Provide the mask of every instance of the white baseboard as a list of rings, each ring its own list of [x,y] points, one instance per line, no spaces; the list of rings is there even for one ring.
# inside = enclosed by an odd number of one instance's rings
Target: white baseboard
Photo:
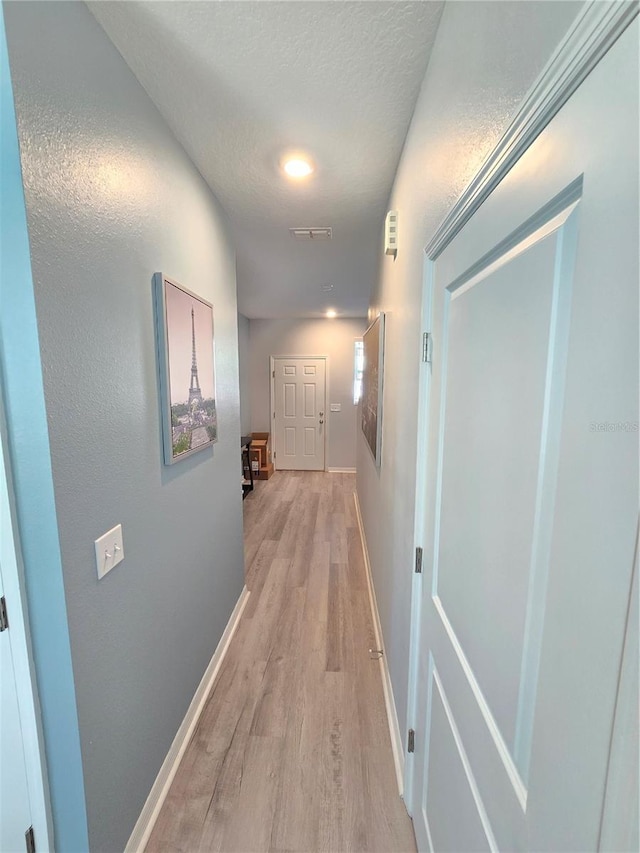
[[[125,848],[125,853],[142,853],[148,841],[172,782],[206,703],[248,600],[250,592],[245,585],[242,591],[216,649],[195,693],[185,716],[175,736]]]
[[[356,473],[356,468],[334,467],[329,467],[327,470],[328,473]]]
[[[403,797],[404,763],[404,755],[403,740],[401,736],[393,690],[387,660],[386,653],[383,653],[380,662],[384,696],[399,794]],[[359,530],[362,543],[367,579],[370,603],[374,625],[374,631],[377,647],[384,650],[384,643],[378,608],[372,579],[371,568],[361,512],[357,493],[354,492],[354,498]]]

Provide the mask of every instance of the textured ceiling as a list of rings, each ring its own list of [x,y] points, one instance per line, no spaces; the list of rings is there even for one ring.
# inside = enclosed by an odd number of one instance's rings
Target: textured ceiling
[[[442,10],[441,2],[365,2],[361,0],[210,2],[89,2],[90,9],[130,66],[229,214],[237,249],[239,309],[249,317],[315,316],[331,305],[346,316],[365,316],[380,249],[380,230],[390,189]],[[313,157],[317,171],[302,184],[284,180],[277,163],[286,149],[304,149]],[[287,232],[291,226],[333,226],[332,242],[298,243]],[[321,290],[324,284],[335,285],[330,295]]]

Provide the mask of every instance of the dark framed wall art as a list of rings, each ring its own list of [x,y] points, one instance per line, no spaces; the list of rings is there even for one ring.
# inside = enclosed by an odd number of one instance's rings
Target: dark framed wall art
[[[155,273],[154,280],[156,311],[159,378],[161,399],[164,463],[170,465],[217,442],[218,433],[216,403],[213,308],[211,304],[161,273]]]
[[[381,466],[382,425],[383,376],[384,360],[384,339],[385,315],[380,313],[363,334],[364,362],[362,404],[362,429],[368,446],[374,458],[376,466]]]

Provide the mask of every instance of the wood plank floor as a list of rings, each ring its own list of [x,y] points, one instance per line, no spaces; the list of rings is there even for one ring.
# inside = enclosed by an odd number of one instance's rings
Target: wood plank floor
[[[412,825],[397,790],[379,668],[367,652],[375,643],[365,570],[354,505],[355,475],[308,472],[278,472],[268,482],[260,482],[244,503],[247,582],[251,595],[211,695],[164,804],[148,844],[147,853],[159,851],[275,851],[416,851]]]

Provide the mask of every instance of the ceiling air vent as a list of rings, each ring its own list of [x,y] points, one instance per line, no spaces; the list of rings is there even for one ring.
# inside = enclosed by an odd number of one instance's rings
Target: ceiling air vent
[[[297,228],[290,228],[289,231],[291,235],[294,239],[303,241],[320,240],[330,240],[332,237],[332,231],[331,227],[299,227]]]

